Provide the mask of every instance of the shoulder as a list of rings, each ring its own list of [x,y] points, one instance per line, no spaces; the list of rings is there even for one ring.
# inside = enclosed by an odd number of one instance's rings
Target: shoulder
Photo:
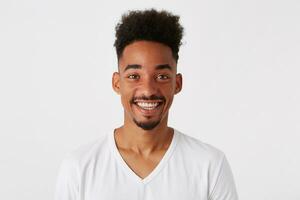
[[[109,135],[110,134],[106,133],[93,140],[79,146],[66,154],[62,162],[64,166],[75,168],[79,168],[77,169],[83,168],[87,165],[94,162],[98,160],[104,156],[107,155],[107,151],[109,150],[108,144],[109,146]]]
[[[223,151],[216,147],[210,144],[204,142],[196,138],[176,130],[179,136],[179,140],[180,140],[179,144],[179,148],[181,152],[185,153],[190,158],[191,158],[196,161],[198,160],[202,162],[204,161],[211,162],[219,162],[223,160],[225,155]]]

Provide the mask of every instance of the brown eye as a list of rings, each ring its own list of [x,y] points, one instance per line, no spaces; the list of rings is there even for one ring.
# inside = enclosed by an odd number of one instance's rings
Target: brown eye
[[[133,74],[130,75],[126,78],[133,79],[138,79],[139,77],[139,75]]]
[[[169,76],[167,75],[161,74],[156,77],[160,80],[165,80],[169,79]]]

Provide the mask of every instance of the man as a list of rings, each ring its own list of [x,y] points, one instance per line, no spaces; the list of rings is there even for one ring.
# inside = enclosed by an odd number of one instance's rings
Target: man
[[[168,114],[174,95],[180,92],[182,88],[182,75],[177,72],[178,53],[183,33],[183,29],[179,22],[179,17],[165,11],[157,11],[153,9],[142,11],[132,11],[124,15],[116,28],[116,39],[115,44],[118,60],[118,72],[113,73],[112,86],[115,92],[121,96],[121,101],[124,108],[124,124],[101,137],[97,140],[83,146],[69,154],[62,163],[57,181],[55,199],[60,200],[155,200],[238,200],[232,173],[228,163],[222,151],[180,132],[176,129],[167,126]]]

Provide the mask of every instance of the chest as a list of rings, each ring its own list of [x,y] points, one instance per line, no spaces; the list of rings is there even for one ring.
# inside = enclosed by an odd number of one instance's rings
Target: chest
[[[157,155],[147,159],[125,152],[121,150],[122,158],[118,156],[116,158],[108,156],[107,159],[102,160],[95,166],[85,168],[87,169],[81,177],[85,177],[80,188],[81,192],[81,200],[99,200],[103,199],[116,200],[151,200],[155,199],[166,200],[172,199],[173,200],[207,200],[208,189],[207,180],[208,180],[207,173],[202,173],[201,168],[196,168],[193,164],[187,161],[184,157],[179,155],[171,158],[163,152],[158,153]]]
[[[155,199],[166,200],[207,200],[207,187],[205,183],[201,183],[206,177],[198,178],[192,175],[179,166],[179,168],[174,165],[166,165],[165,167],[159,170],[159,173],[153,174],[145,178],[146,181],[139,181],[129,174],[124,172],[124,170],[119,168],[116,170],[112,168],[105,170],[97,180],[92,181],[85,187],[82,188],[82,200],[99,200],[103,199],[108,200],[151,200]]]
[[[126,164],[136,175],[142,179],[143,179],[149,175],[158,165],[162,159],[166,151],[164,150],[157,151],[146,157],[147,156],[136,155],[138,154],[134,153],[124,150],[120,150],[120,154],[122,158]]]

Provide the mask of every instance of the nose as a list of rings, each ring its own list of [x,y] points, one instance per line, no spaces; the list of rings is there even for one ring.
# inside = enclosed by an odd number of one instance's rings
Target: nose
[[[145,96],[150,97],[152,95],[158,94],[157,93],[157,86],[155,82],[155,80],[153,80],[153,79],[149,77],[150,78],[145,78],[141,86],[141,89],[143,93]]]

